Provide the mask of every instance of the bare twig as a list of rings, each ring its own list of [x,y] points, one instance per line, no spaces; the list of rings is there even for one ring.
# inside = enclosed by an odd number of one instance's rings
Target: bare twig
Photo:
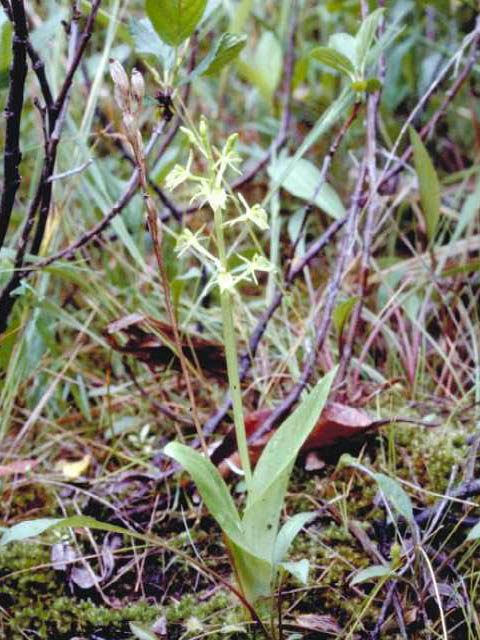
[[[445,114],[449,106],[452,102],[469,76],[477,57],[480,38],[480,16],[477,16],[475,27],[471,35],[473,35],[470,53],[464,66],[453,84],[447,92],[442,103],[419,133],[422,139],[426,139],[431,133],[439,121]],[[403,126],[402,131],[398,138],[397,144],[399,143],[402,136],[416,116],[425,106],[438,87],[445,77],[452,64],[448,64],[442,71],[428,89],[414,109],[410,114]],[[380,192],[389,182],[394,177],[404,168],[411,157],[413,153],[413,148],[410,144],[395,165],[389,170],[384,172],[380,178],[377,188]]]
[[[75,36],[79,17],[75,9],[72,24],[72,30],[71,47],[67,74],[57,97],[55,101],[49,110],[49,137],[42,175],[42,196],[39,216],[31,249],[33,256],[38,254],[44,235],[51,204],[52,192],[52,184],[49,179],[53,173],[55,164],[58,145],[61,136],[67,108],[69,96],[74,76],[79,66],[93,32],[96,16],[101,4],[101,0],[94,0],[90,13],[85,26],[77,41]]]
[[[139,180],[139,176],[138,169],[135,169],[130,179],[124,192],[104,218],[88,231],[78,238],[74,243],[43,260],[32,265],[18,268],[14,273],[10,281],[0,293],[0,334],[5,330],[7,323],[7,319],[14,302],[10,295],[11,291],[19,284],[22,279],[40,270],[61,259],[70,257],[78,250],[100,235],[108,226],[113,218],[127,206],[137,191]],[[148,155],[161,135],[165,123],[161,123],[154,131],[148,144],[145,150],[145,154]]]
[[[370,196],[368,200],[367,211],[363,233],[363,241],[360,274],[360,288],[359,299],[353,311],[347,338],[343,346],[337,377],[337,381],[341,382],[345,375],[352,355],[353,345],[357,333],[362,310],[367,289],[367,285],[370,268],[371,249],[374,235],[374,230],[377,207],[376,189],[377,179],[377,172],[376,161],[377,145],[376,140],[378,111],[380,103],[380,90],[367,97],[366,140],[366,162],[369,180]],[[379,76],[382,83],[386,71],[384,55],[379,62]],[[362,3],[362,13],[364,20],[368,13],[368,3]]]
[[[48,127],[44,130],[46,135],[45,146],[45,155],[40,179],[33,199],[29,207],[14,261],[14,271],[9,281],[0,293],[0,333],[4,331],[7,325],[9,316],[16,300],[11,295],[27,272],[22,269],[30,236],[38,210],[40,211],[39,217],[31,249],[33,255],[37,255],[42,242],[51,205],[52,191],[52,177],[55,165],[58,144],[60,140],[67,109],[69,93],[74,74],[79,64],[87,43],[91,36],[96,14],[100,6],[101,0],[96,0],[93,4],[84,31],[79,36],[77,24],[79,16],[74,6],[69,47],[69,59],[67,75],[56,100],[51,104],[51,94],[47,85],[42,86],[48,114]],[[32,47],[30,49],[38,63],[39,59]],[[37,67],[37,71],[42,69],[41,64]],[[46,81],[45,75],[39,74]],[[28,45],[28,33],[26,39]],[[14,7],[19,3],[14,3]]]
[[[12,62],[10,70],[10,85],[5,110],[6,126],[4,160],[4,180],[0,203],[0,248],[3,246],[8,229],[14,204],[16,194],[21,181],[19,166],[22,156],[20,149],[20,127],[24,96],[24,90],[27,71],[26,52],[26,46],[28,34],[24,4],[23,0],[16,0],[11,7],[11,14],[14,32],[12,43]],[[2,2],[4,7],[10,6]]]
[[[302,373],[298,382],[287,396],[274,410],[271,415],[253,435],[250,441],[254,442],[267,432],[284,417],[288,414],[292,406],[296,403],[307,384],[313,372],[319,351],[323,346],[331,324],[332,314],[346,266],[352,253],[362,200],[362,192],[366,167],[364,162],[360,170],[343,234],[342,242],[334,273],[333,273],[328,285],[323,306],[323,311],[320,323],[315,338],[313,347],[306,359]]]

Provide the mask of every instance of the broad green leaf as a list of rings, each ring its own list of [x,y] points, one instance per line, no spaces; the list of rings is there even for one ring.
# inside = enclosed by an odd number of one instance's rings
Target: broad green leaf
[[[335,368],[324,377],[284,423],[278,429],[265,448],[253,474],[252,481],[242,522],[247,542],[261,557],[272,562],[275,542],[277,535],[280,515],[290,474],[299,450],[313,428],[325,404],[336,370]]]
[[[262,558],[250,551],[245,546],[238,545],[231,539],[227,537],[230,552],[233,558],[235,574],[241,590],[248,602],[254,604],[257,599],[261,597],[267,597],[271,595],[274,572],[274,568],[271,562]]]
[[[323,210],[333,218],[338,219],[345,215],[345,210],[341,201],[337,193],[328,183],[324,182],[316,194],[319,185],[323,179],[320,170],[308,160],[301,158],[293,164],[292,157],[284,156],[268,167],[268,172],[271,179],[293,195],[307,202],[311,202],[313,198],[314,204]]]
[[[164,42],[157,34],[148,18],[137,20],[130,17],[128,28],[134,43],[134,49],[136,53],[146,55],[151,55],[161,62],[166,69],[170,69],[174,63],[175,55],[174,48]]]
[[[479,522],[471,529],[467,537],[468,542],[469,541],[475,541],[479,539],[480,539],[480,522]]]
[[[397,481],[381,473],[374,473],[374,478],[387,499],[397,512],[405,518],[410,524],[414,523],[413,507],[410,498]]]
[[[350,582],[351,586],[377,578],[387,577],[396,575],[390,566],[380,565],[373,565],[369,567],[358,572],[353,578]]]
[[[308,581],[309,565],[309,561],[305,558],[298,561],[290,562],[282,562],[280,566],[287,571],[293,576],[300,582],[305,585],[306,585]]]
[[[374,37],[384,10],[383,7],[371,12],[363,22],[356,36],[356,54],[360,71],[363,73],[368,53],[372,45]]]
[[[293,464],[301,447],[315,425],[326,402],[338,367],[334,367],[331,371],[322,378],[308,395],[278,429],[267,444],[258,462],[253,475],[251,488],[248,498],[247,507],[254,502],[268,495],[269,488],[281,474]]]
[[[345,88],[340,95],[320,117],[310,133],[306,136],[304,140],[290,160],[284,170],[277,178],[270,187],[269,191],[262,204],[265,208],[273,195],[290,172],[294,166],[317,141],[323,135],[334,125],[354,101],[355,95],[353,91],[349,88]]]
[[[283,65],[283,58],[281,45],[275,35],[270,31],[265,31],[262,35],[256,49],[253,64],[261,78],[261,85],[258,87],[266,99],[270,101],[279,83],[281,77]]]
[[[195,71],[194,74],[209,76],[217,73],[225,66],[237,57],[246,45],[247,37],[244,35],[224,33],[216,45],[210,52]]]
[[[350,315],[359,298],[358,296],[353,296],[344,301],[337,305],[333,312],[332,317],[335,326],[339,334],[341,334],[343,330],[344,326]]]
[[[247,506],[244,512],[242,522],[245,538],[248,546],[256,551],[259,556],[273,566],[274,550],[278,532],[279,522],[290,475],[294,462],[294,458],[276,476],[269,485],[267,491],[255,500],[251,500],[248,495]]]
[[[179,45],[191,35],[202,17],[208,0],[146,0],[145,8],[148,16],[156,32],[165,43],[175,47]]]
[[[164,449],[164,453],[175,460],[183,466],[191,476],[206,506],[219,525],[231,539],[242,544],[244,541],[240,518],[228,488],[218,470],[211,462],[198,452],[187,446],[177,442],[171,442]]]
[[[355,76],[355,69],[349,58],[348,58],[340,52],[332,48],[326,47],[317,47],[310,52],[311,57],[341,73],[342,73],[348,76],[353,80]]]
[[[40,519],[28,520],[19,523],[5,530],[0,540],[0,545],[4,545],[10,542],[17,542],[28,538],[37,536],[49,529],[61,521],[61,519],[55,518],[38,518]]]
[[[427,238],[431,242],[434,238],[438,223],[440,212],[440,184],[433,163],[418,133],[410,126],[410,138],[413,149],[415,169],[418,177],[422,208],[425,219]]]
[[[349,60],[355,70],[358,70],[357,45],[356,38],[346,33],[338,33],[331,36],[328,43],[329,48],[332,48]]]
[[[275,544],[273,558],[274,565],[277,565],[282,562],[293,541],[302,528],[311,520],[316,517],[316,513],[308,512],[299,513],[288,519],[279,532]]]
[[[12,37],[13,29],[10,21],[2,9],[0,19],[0,89],[3,89],[7,87],[9,83],[9,71],[12,54]]]

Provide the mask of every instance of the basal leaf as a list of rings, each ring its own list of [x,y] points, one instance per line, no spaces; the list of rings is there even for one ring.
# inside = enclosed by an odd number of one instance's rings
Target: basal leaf
[[[440,212],[440,184],[432,161],[418,133],[410,126],[410,139],[413,147],[414,161],[416,172],[418,177],[422,208],[425,219],[426,228],[428,240],[433,241],[438,223]]]
[[[353,79],[355,75],[355,69],[349,58],[348,58],[340,52],[332,48],[326,47],[317,47],[310,52],[311,57],[341,73],[346,75]]]
[[[243,528],[248,545],[266,560],[273,562],[274,547],[277,536],[280,514],[290,474],[295,460],[302,445],[312,430],[325,404],[336,372],[336,368],[327,374],[284,422],[268,442],[255,468],[242,521]]]
[[[267,444],[258,462],[253,475],[251,490],[249,496],[249,504],[257,500],[267,492],[269,487],[275,482],[276,478],[293,464],[301,447],[313,428],[327,400],[330,389],[337,371],[336,366],[318,382],[314,388],[277,430]]]
[[[148,16],[156,32],[165,43],[175,47],[179,45],[192,34],[203,15],[207,4],[207,0],[146,0],[145,8]]]
[[[294,460],[281,471],[270,484],[267,491],[255,500],[248,499],[246,508],[243,515],[242,524],[247,545],[255,550],[257,554],[273,566],[275,543],[277,537],[280,517],[289,478],[293,466]]]
[[[290,562],[282,562],[281,566],[284,570],[289,572],[293,576],[302,584],[306,585],[308,581],[309,567],[309,561],[305,558],[298,561]]]
[[[183,466],[191,476],[210,513],[229,537],[240,544],[244,544],[243,533],[239,516],[228,488],[217,468],[205,457],[190,447],[177,442],[171,442],[164,449],[164,453],[175,460]]]
[[[307,512],[299,513],[288,519],[279,531],[275,544],[273,559],[274,564],[277,565],[282,562],[294,539],[303,527],[317,515],[315,513]]]
[[[336,372],[336,367],[324,377],[289,417],[283,423],[269,441],[264,450],[254,471],[243,520],[244,528],[253,532],[256,524],[261,534],[258,540],[262,548],[268,539],[268,532],[261,528],[262,510],[271,517],[276,514],[276,521],[269,520],[269,532],[276,535],[278,528],[278,519],[291,469],[302,445],[313,428],[326,402],[330,388]],[[273,548],[269,553],[273,555]]]
[[[313,199],[314,204],[323,210],[333,218],[338,219],[345,215],[345,210],[341,201],[335,190],[326,181],[321,184],[322,178],[320,170],[308,160],[301,158],[292,164],[292,158],[288,156],[283,156],[268,167],[268,172],[271,179],[276,183],[278,183],[291,194],[307,202],[311,202]],[[320,189],[317,188],[320,183],[321,185]]]
[[[236,579],[247,601],[253,605],[258,598],[270,596],[272,591],[272,582],[274,574],[274,568],[272,563],[250,551],[244,546],[240,546],[230,539],[227,540],[233,560]]]

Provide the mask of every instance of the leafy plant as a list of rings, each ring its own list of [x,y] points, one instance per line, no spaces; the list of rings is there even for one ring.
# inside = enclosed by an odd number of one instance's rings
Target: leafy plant
[[[228,167],[235,169],[239,159],[234,150],[236,135],[232,135],[220,151],[211,146],[206,120],[202,119],[198,132],[190,129],[183,129],[193,149],[205,159],[208,165],[207,177],[192,173],[193,156],[192,151],[186,169],[178,164],[167,177],[166,184],[172,189],[187,181],[196,185],[192,198],[206,200],[213,211],[217,257],[206,249],[207,239],[186,229],[178,239],[177,249],[180,256],[189,250],[209,264],[214,273],[210,284],[218,286],[220,293],[225,349],[230,390],[233,402],[236,437],[247,488],[246,505],[242,515],[237,510],[228,488],[216,467],[198,452],[178,442],[169,443],[164,452],[185,467],[192,477],[207,507],[222,529],[230,554],[236,578],[247,601],[253,605],[260,597],[271,596],[273,585],[280,566],[299,576],[303,575],[300,566],[282,563],[293,538],[312,515],[300,514],[286,523],[279,533],[279,519],[293,465],[302,445],[312,430],[324,406],[336,371],[332,370],[315,387],[285,422],[281,425],[264,450],[253,473],[250,466],[242,405],[232,310],[237,294],[236,285],[243,280],[256,280],[256,270],[271,271],[273,266],[261,255],[255,254],[251,260],[242,259],[244,264],[240,269],[230,271],[224,236],[224,228],[246,223],[262,230],[268,229],[267,214],[259,205],[249,206],[242,197],[229,196],[223,187],[224,174]],[[229,198],[244,212],[232,220],[226,220],[225,215]]]
[[[312,58],[320,62],[346,76],[351,80],[352,88],[356,91],[360,92],[364,91],[371,92],[379,89],[379,81],[375,78],[366,78],[366,69],[372,62],[376,62],[381,53],[388,45],[396,33],[390,31],[372,47],[376,32],[384,12],[382,7],[373,12],[364,20],[355,36],[345,33],[337,33],[331,36],[327,47],[322,46],[314,48],[310,54]]]

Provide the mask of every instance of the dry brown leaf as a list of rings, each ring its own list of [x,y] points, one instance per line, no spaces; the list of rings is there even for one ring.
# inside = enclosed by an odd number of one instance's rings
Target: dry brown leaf
[[[153,318],[135,313],[124,317],[109,324],[104,333],[105,337],[113,349],[132,356],[148,365],[152,369],[170,367],[181,371],[180,361],[176,353],[174,333],[171,326]],[[204,374],[213,376],[220,381],[226,382],[227,376],[225,355],[223,345],[203,338],[194,333],[180,335],[183,353],[193,366],[199,367]]]
[[[28,459],[26,460],[19,460],[11,463],[7,465],[0,465],[0,477],[17,474],[22,474],[27,472],[33,469],[38,463],[38,461],[33,459]]]
[[[297,624],[301,627],[309,631],[316,631],[329,634],[339,634],[342,630],[339,624],[333,617],[328,615],[308,614],[300,614],[295,619]]]

